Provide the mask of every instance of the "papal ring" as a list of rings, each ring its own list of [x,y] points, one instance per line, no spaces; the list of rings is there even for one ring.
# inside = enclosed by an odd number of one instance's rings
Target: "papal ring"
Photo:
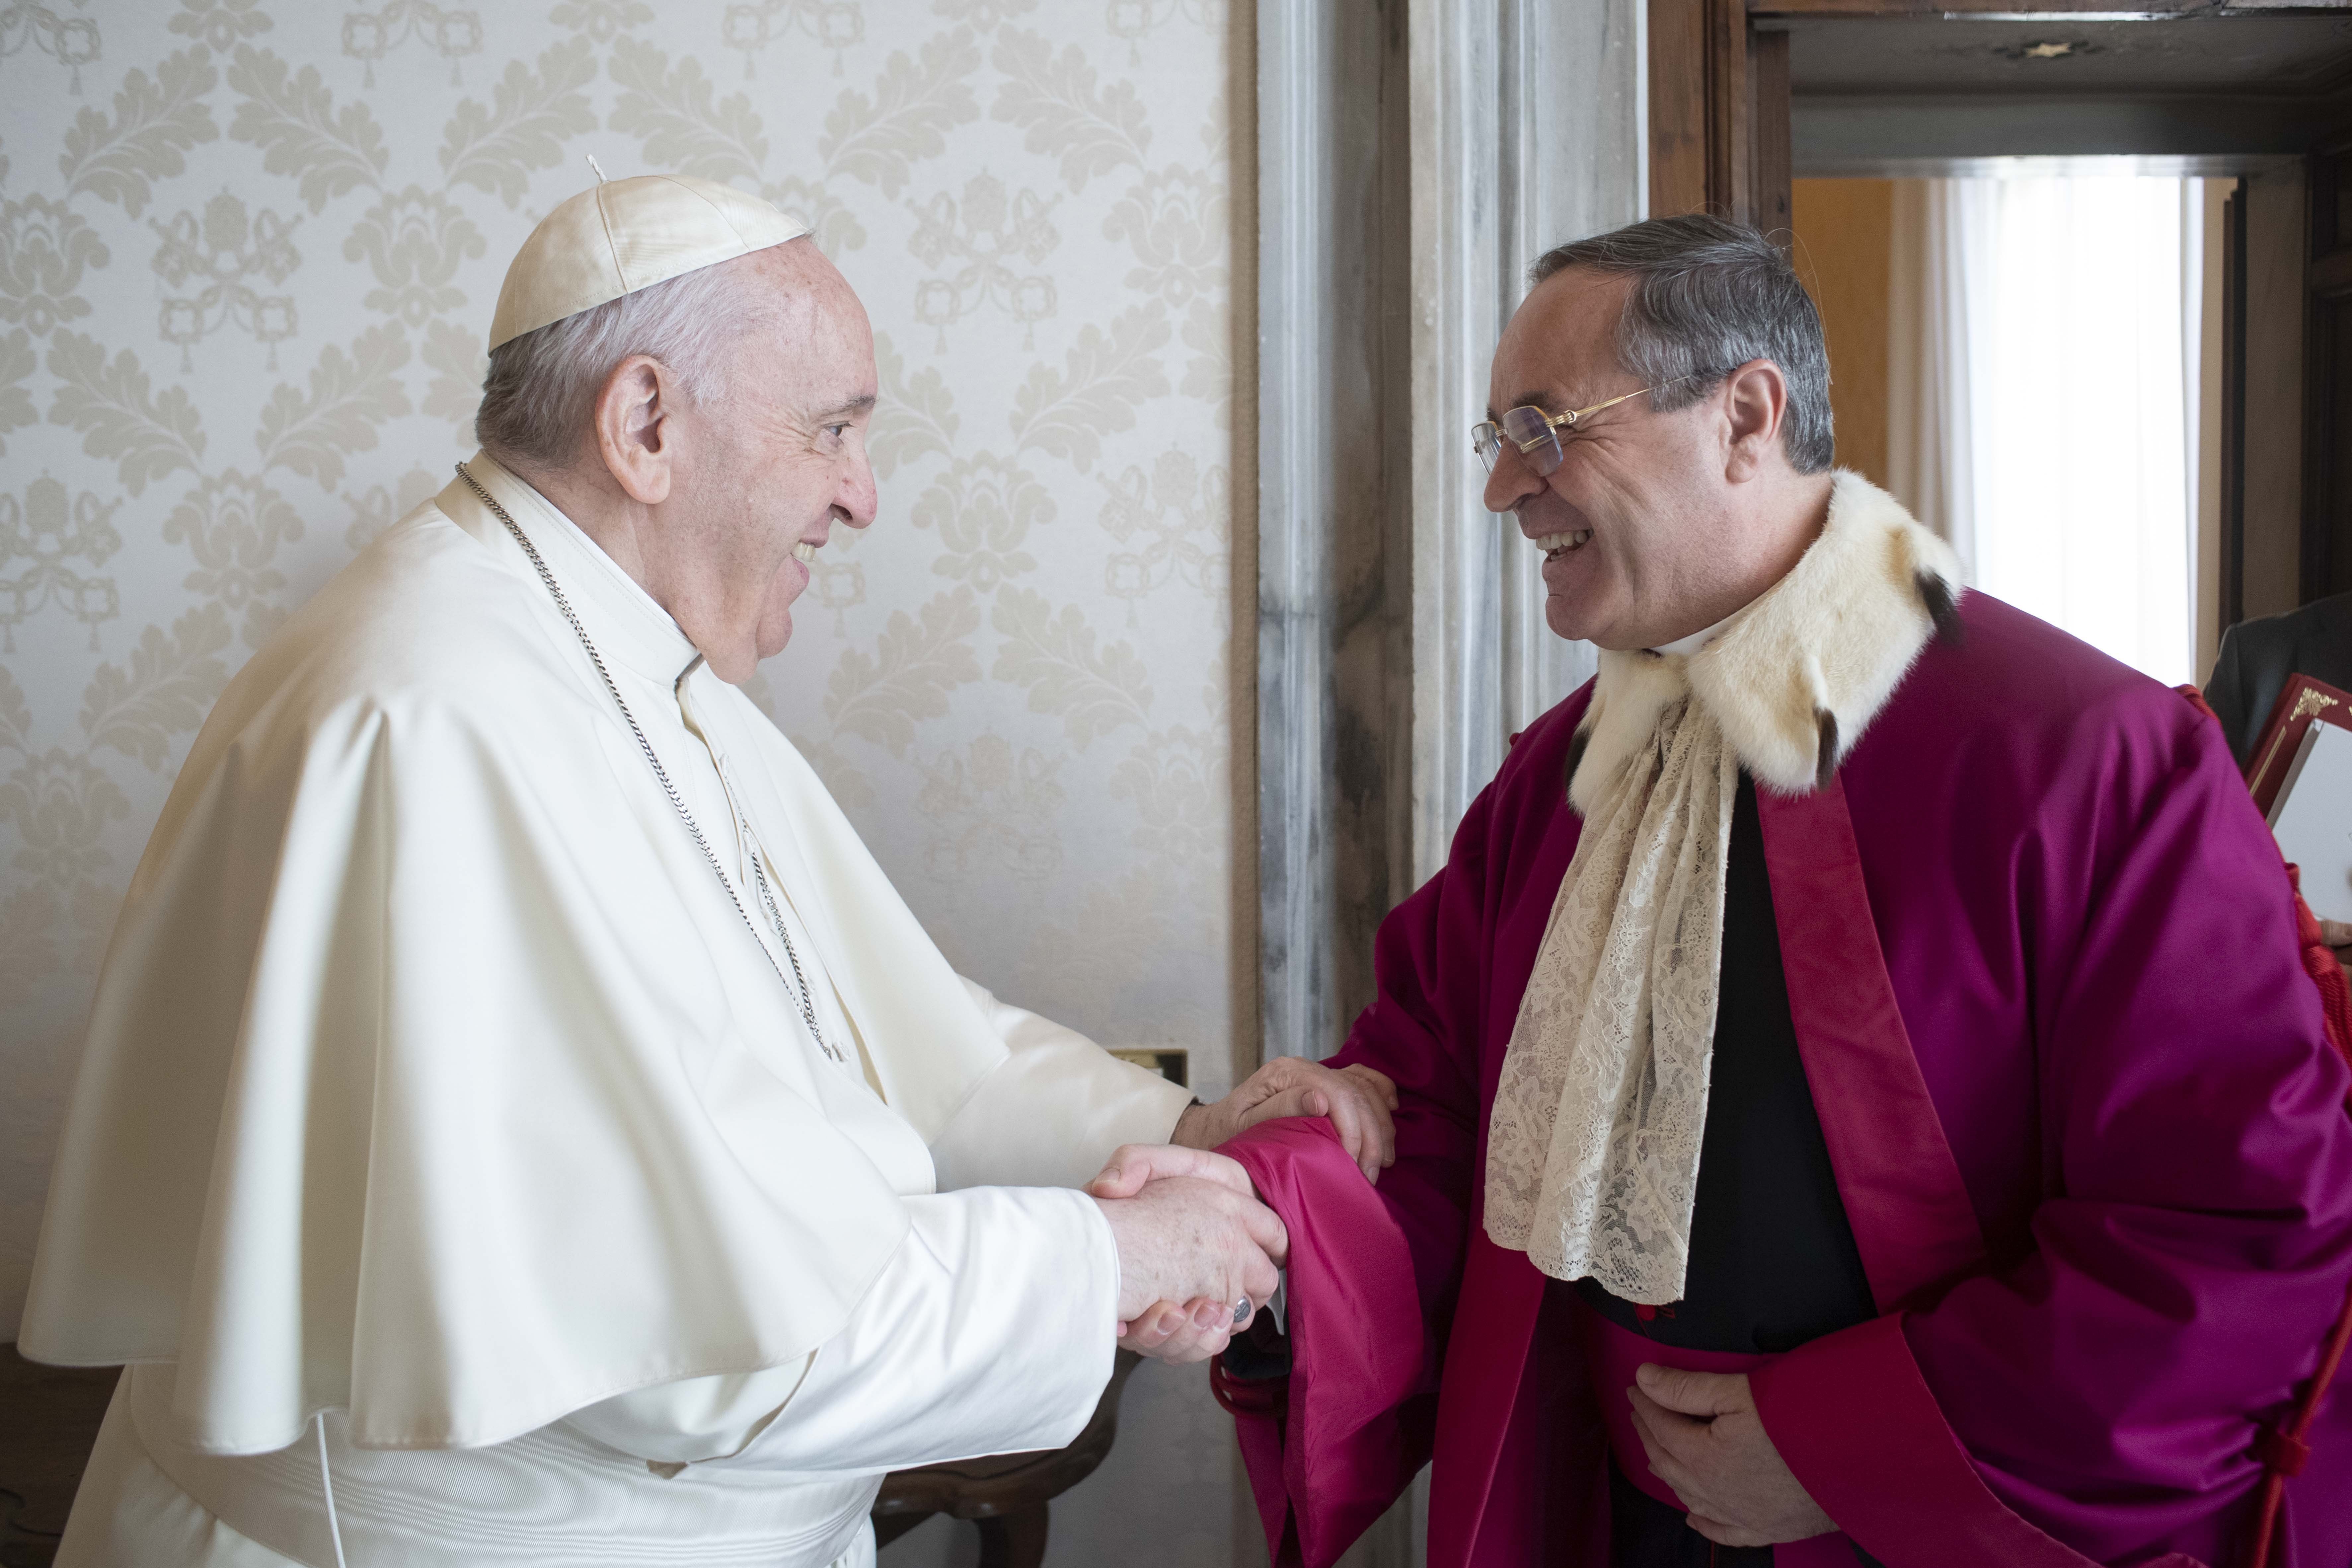
[[[1251,1315],[1252,1304],[1249,1299],[1245,1296],[1236,1301],[1234,1310],[1234,1322],[1238,1326]]]

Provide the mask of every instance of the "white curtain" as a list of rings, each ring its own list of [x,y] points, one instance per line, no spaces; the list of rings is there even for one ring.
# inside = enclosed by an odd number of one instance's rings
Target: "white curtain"
[[[2168,684],[2193,679],[2196,399],[2201,292],[2201,205],[2198,182],[2111,172],[1901,182],[1897,186],[1890,307],[1889,470],[1895,491],[1959,549],[1978,587],[2051,622]]]
[[[1890,487],[1920,521],[1948,539],[1974,572],[1976,500],[1971,457],[1976,448],[1974,376],[1984,368],[1983,304],[1968,282],[1990,274],[1990,181],[1926,179],[1895,182],[1890,258],[1888,464]]]

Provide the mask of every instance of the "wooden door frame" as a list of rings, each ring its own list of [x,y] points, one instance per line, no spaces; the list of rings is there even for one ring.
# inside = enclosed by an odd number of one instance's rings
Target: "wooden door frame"
[[[1789,40],[1784,31],[1758,22],[1749,0],[1648,0],[1650,114],[1649,212],[1654,216],[1705,211],[1771,232],[1787,228],[1790,206],[1790,155]]]
[[[1885,16],[1891,17],[2025,16],[2044,13],[2056,17],[2105,16],[2119,20],[2221,15],[2342,15],[2340,0],[2324,0],[2300,5],[2264,3],[2249,5],[2214,4],[2212,0],[1745,0],[1746,9],[1755,17]]]
[[[1650,147],[1649,211],[1654,216],[1706,211],[1772,232],[1788,225],[1791,163],[1788,23],[1803,19],[2035,15],[2156,19],[2186,15],[2343,15],[2342,5],[2237,5],[2211,0],[1647,0]]]
[[[2241,175],[2223,206],[2221,294],[2221,353],[2220,432],[2218,625],[2222,631],[2244,619],[2247,278],[2247,181]]]
[[[1793,174],[1790,37],[1785,30],[1759,26],[1751,20],[1748,25],[1750,199],[1746,220],[1768,235],[1792,232]]]
[[[1771,233],[1788,226],[1791,174],[1790,27],[1809,20],[2101,14],[2117,20],[2218,15],[2344,15],[2343,5],[2236,5],[2212,0],[1650,0],[1651,214],[1708,211]],[[2337,440],[2338,426],[2352,428],[2352,367],[2336,363],[2352,352],[2352,217],[2336,232],[2336,188],[2352,199],[2352,142],[2338,123],[2303,163],[2308,205],[2300,296],[2301,415],[2285,426],[2300,437],[2300,458],[2288,460],[2301,494],[2284,509],[2284,546],[2293,552],[2291,580],[2274,582],[2273,553],[2250,560],[2248,481],[2274,473],[2249,450],[2247,372],[2249,289],[2248,195],[2243,181],[2225,214],[2220,618],[2224,626],[2273,605],[2282,592],[2299,603],[2352,590],[2352,435]]]
[[[2352,235],[2341,220],[2347,186],[2352,186],[2352,148],[2338,142],[2321,147],[2305,163],[2307,209],[2305,289],[2304,474],[2298,563],[2298,599],[2303,604],[2352,590],[2352,464],[2345,457],[2343,433],[2352,410],[2343,405],[2347,366],[2340,362],[2346,314],[2352,311]]]

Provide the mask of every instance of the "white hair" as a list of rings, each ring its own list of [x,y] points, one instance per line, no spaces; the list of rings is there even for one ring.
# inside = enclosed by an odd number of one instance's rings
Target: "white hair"
[[[492,352],[475,424],[477,440],[495,458],[554,468],[571,460],[587,438],[596,396],[615,367],[632,355],[646,354],[668,368],[690,405],[723,398],[737,347],[763,311],[764,297],[750,269],[730,262],[697,268],[517,336]]]

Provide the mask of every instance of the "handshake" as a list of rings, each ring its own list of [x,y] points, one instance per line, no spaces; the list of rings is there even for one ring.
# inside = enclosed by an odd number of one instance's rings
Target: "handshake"
[[[1391,1113],[1398,1103],[1391,1081],[1368,1067],[1332,1069],[1300,1058],[1271,1061],[1215,1106],[1192,1106],[1179,1121],[1170,1144],[1122,1146],[1087,1188],[1109,1223],[1120,1258],[1119,1342],[1121,1347],[1175,1363],[1204,1360],[1219,1352],[1275,1293],[1287,1258],[1287,1237],[1281,1219],[1258,1201],[1244,1167],[1213,1149],[1257,1121],[1289,1116],[1326,1117],[1370,1182],[1395,1158]]]

